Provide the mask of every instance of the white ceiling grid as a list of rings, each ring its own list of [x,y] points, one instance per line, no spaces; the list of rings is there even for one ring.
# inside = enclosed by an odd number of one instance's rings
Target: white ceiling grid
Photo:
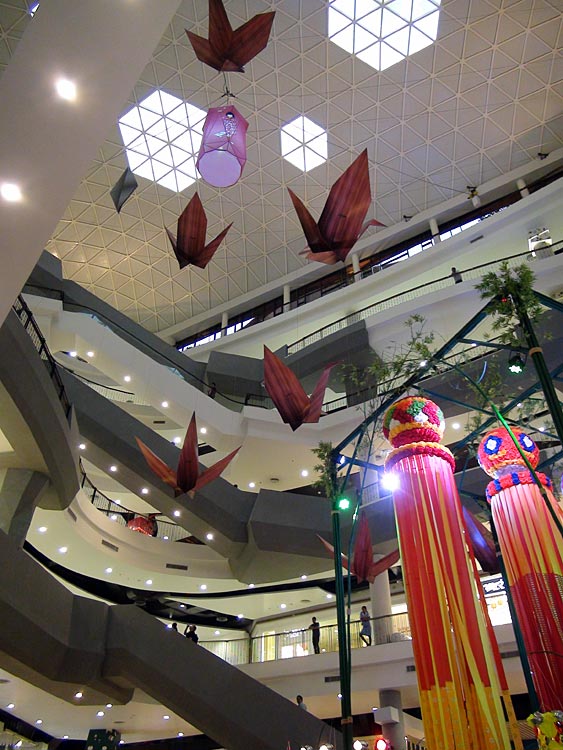
[[[561,145],[563,104],[562,19],[560,0],[443,0],[436,42],[380,73],[327,39],[327,3],[322,0],[226,0],[225,7],[234,28],[258,12],[277,11],[268,47],[247,66],[247,73],[229,75],[229,87],[236,95],[236,106],[249,121],[248,159],[241,181],[231,188],[216,190],[200,180],[179,195],[140,177],[138,190],[117,215],[108,193],[126,166],[125,150],[116,124],[62,219],[48,247],[63,260],[64,273],[152,330],[161,330],[233,300],[302,267],[306,262],[299,254],[305,243],[286,189],[290,186],[318,218],[332,184],[364,147],[368,149],[374,205],[368,215],[388,225],[440,203],[472,185],[478,185]],[[138,103],[157,87],[204,109],[223,103],[224,77],[197,60],[184,32],[187,28],[207,37],[207,0],[185,0],[123,111]],[[197,188],[208,217],[209,239],[232,221],[233,227],[206,270],[188,267],[179,272],[163,227],[175,230],[176,220]],[[328,131],[328,161],[305,174],[281,158],[280,127],[302,114]],[[0,48],[13,50],[20,31],[25,2],[0,2]]]

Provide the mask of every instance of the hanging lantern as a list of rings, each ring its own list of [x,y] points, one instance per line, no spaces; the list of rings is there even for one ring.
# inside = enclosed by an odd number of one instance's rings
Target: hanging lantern
[[[227,187],[233,185],[239,180],[246,161],[246,132],[249,124],[234,106],[228,105],[210,109],[205,120],[201,145],[196,165],[201,177],[209,184],[215,187]]]

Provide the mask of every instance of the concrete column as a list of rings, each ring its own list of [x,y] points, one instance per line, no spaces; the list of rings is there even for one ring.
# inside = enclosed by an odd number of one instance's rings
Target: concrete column
[[[374,718],[377,723],[381,725],[384,738],[389,741],[394,750],[405,750],[406,745],[401,695],[400,691],[391,689],[383,689],[379,691],[379,708],[374,713]]]
[[[436,219],[432,217],[429,221],[429,225],[434,243],[441,242],[439,226]]]
[[[390,642],[392,631],[392,622],[390,616],[392,611],[391,606],[391,597],[389,581],[387,570],[375,578],[374,583],[369,585],[371,609],[370,611],[373,621],[372,636],[374,645]],[[380,560],[383,556],[378,554],[374,556],[374,561]],[[385,618],[379,620],[374,618]]]
[[[519,179],[516,181],[516,185],[519,191],[522,198],[526,197],[530,194],[525,182],[524,179]]]
[[[224,312],[222,313],[221,322],[221,329],[222,335],[226,335],[225,334],[228,324],[229,317],[228,312]]]
[[[0,529],[13,538],[19,546],[23,545],[35,509],[45,491],[49,487],[50,481],[46,475],[36,471],[25,469],[11,469],[4,470],[0,488]]]
[[[284,312],[289,310],[290,303],[291,299],[291,290],[290,285],[287,284],[283,286],[283,304]]]
[[[355,253],[351,255],[353,271],[354,271],[354,281],[356,282],[360,280],[360,264],[358,255]]]

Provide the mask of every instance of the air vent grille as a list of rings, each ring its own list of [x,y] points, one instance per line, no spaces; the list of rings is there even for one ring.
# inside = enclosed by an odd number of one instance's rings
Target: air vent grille
[[[101,540],[102,545],[116,552],[120,551],[119,550],[119,547],[104,539]]]
[[[337,682],[341,681],[339,675],[334,675],[332,676],[325,676],[324,678],[324,682],[327,683]]]
[[[75,522],[77,521],[77,517],[75,513],[69,508],[67,508],[68,515],[70,515],[70,516],[73,520]]]
[[[186,571],[188,570],[188,566],[186,565],[170,563],[166,563],[166,568],[169,569],[179,570]]]

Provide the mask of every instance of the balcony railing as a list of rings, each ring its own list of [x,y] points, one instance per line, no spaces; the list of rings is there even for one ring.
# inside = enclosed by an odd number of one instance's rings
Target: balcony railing
[[[238,639],[222,641],[199,641],[202,646],[231,664],[237,665],[308,656],[314,653],[311,637],[311,632],[308,628],[291,630],[281,633],[268,633],[248,639]],[[371,618],[372,632],[372,646],[411,640],[410,626],[407,613]],[[338,651],[338,636],[336,623],[321,627],[319,645],[321,653]],[[351,626],[351,648],[358,649],[366,646],[360,637],[361,621],[352,621]]]

